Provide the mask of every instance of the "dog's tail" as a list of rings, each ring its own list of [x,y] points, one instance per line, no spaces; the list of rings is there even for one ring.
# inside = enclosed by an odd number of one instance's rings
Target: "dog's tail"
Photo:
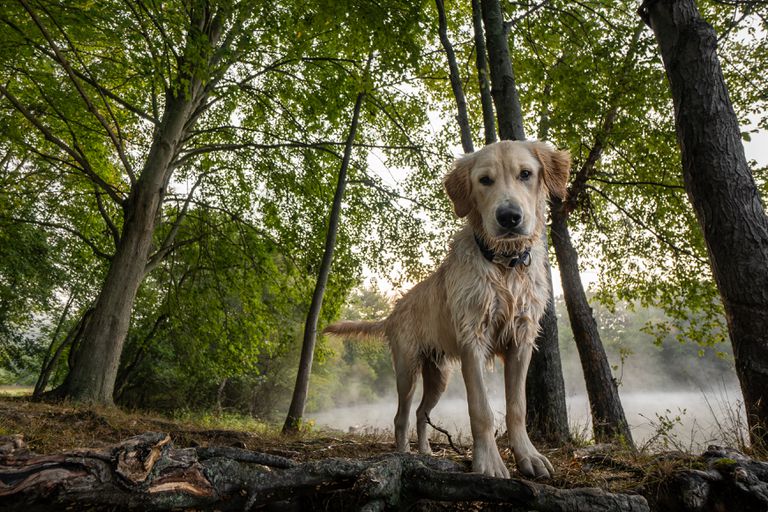
[[[386,320],[374,321],[376,322],[360,321],[345,321],[332,324],[326,327],[323,331],[324,334],[331,334],[339,336],[364,337],[376,337],[380,338],[384,337]]]

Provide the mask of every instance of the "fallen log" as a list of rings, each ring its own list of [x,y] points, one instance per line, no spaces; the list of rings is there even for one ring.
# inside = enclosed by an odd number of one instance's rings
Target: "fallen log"
[[[248,510],[275,503],[294,509],[341,509],[375,511],[400,509],[421,500],[440,502],[485,502],[511,505],[513,509],[558,512],[589,510],[596,511],[649,511],[645,498],[639,495],[615,494],[594,488],[560,489],[539,483],[516,479],[501,479],[463,472],[463,466],[452,461],[411,454],[390,454],[365,460],[331,458],[299,464],[292,459],[230,447],[174,448],[168,435],[150,432],[128,439],[113,447],[97,450],[85,449],[50,455],[39,455],[29,452],[20,436],[0,437],[0,510],[29,512],[57,509],[164,510]]]

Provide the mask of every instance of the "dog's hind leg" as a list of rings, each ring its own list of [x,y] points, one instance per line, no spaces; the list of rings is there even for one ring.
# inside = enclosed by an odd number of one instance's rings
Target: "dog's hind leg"
[[[421,402],[416,411],[417,425],[417,434],[419,449],[419,453],[428,455],[432,453],[429,443],[427,432],[427,419],[432,410],[438,402],[446,388],[450,374],[450,368],[444,363],[437,363],[429,358],[422,364],[423,390],[423,394]]]
[[[415,388],[415,380],[418,369],[412,362],[401,359],[394,358],[394,363],[398,397],[398,407],[394,422],[396,445],[397,452],[409,452],[409,447],[408,436],[409,418],[412,400]]]

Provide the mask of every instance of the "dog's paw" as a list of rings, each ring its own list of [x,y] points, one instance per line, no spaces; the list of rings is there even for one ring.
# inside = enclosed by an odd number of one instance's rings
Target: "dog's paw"
[[[533,451],[526,454],[515,454],[515,457],[518,471],[525,477],[533,479],[548,479],[552,477],[554,473],[553,467],[547,458],[534,449]]]
[[[430,446],[428,442],[423,444],[420,441],[419,446],[419,453],[422,455],[432,455],[433,453]]]
[[[476,473],[480,473],[489,476],[501,478],[509,478],[510,474],[501,457],[495,445],[489,446],[476,446],[473,458],[472,470]]]

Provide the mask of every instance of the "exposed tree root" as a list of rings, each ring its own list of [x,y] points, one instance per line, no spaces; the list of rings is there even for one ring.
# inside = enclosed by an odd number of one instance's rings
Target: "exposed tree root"
[[[640,495],[614,494],[596,488],[560,489],[538,483],[515,479],[500,479],[462,472],[462,467],[455,462],[418,455],[392,454],[365,460],[333,458],[299,464],[287,458],[230,447],[176,449],[167,434],[149,432],[129,439],[115,446],[99,450],[82,449],[54,455],[37,455],[29,452],[20,436],[0,438],[0,510],[31,512],[37,510],[95,508],[157,510],[185,509],[206,510],[249,510],[270,503],[281,503],[304,510],[334,508],[372,511],[400,509],[418,501],[504,503],[525,510],[554,511],[647,511],[649,506]]]

